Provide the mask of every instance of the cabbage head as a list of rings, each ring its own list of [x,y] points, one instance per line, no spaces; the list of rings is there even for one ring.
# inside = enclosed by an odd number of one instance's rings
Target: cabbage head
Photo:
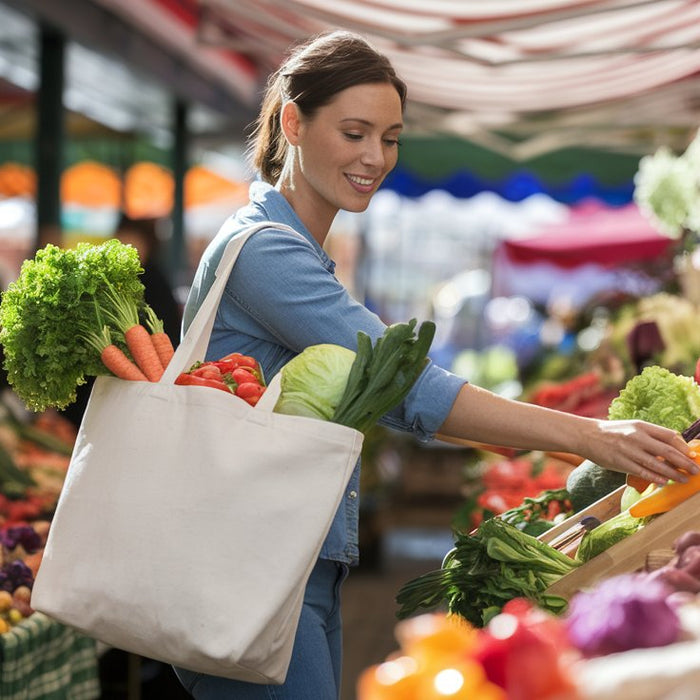
[[[675,374],[663,367],[655,365],[644,368],[641,373],[631,378],[619,394],[611,403],[608,414],[609,420],[626,419],[639,419],[682,432],[700,416],[700,387],[692,377]]]
[[[317,344],[308,347],[281,368],[280,395],[274,407],[275,412],[284,414],[305,416],[330,421],[344,393],[351,367],[355,359],[356,353],[348,348],[333,344]]]

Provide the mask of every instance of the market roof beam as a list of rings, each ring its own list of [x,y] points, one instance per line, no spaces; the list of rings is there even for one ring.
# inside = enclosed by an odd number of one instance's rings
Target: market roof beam
[[[58,3],[41,0],[2,0],[8,5],[27,15],[52,25],[64,32],[67,37],[101,52],[115,56],[161,82],[180,99],[199,103],[230,117],[240,114],[242,125],[250,122],[251,106],[235,98],[229,87],[223,85],[213,77],[196,70],[185,58],[167,50],[155,43],[153,39],[140,31],[127,21],[90,0],[74,0]]]

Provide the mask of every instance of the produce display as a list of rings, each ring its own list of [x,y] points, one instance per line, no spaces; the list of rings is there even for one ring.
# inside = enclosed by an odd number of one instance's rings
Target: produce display
[[[76,432],[72,425],[55,412],[44,412],[31,421],[22,420],[15,414],[16,408],[5,393],[0,400],[0,634],[8,632],[33,613],[30,601],[34,578],[39,567],[51,520],[65,477]]]
[[[472,623],[457,612],[424,612],[396,623],[395,635],[400,647],[386,659],[364,670],[357,681],[357,700],[417,700],[451,698],[458,700],[587,700],[628,697],[640,700],[659,700],[679,691],[678,697],[692,697],[697,687],[697,653],[700,648],[700,578],[700,531],[687,531],[675,541],[669,559],[658,568],[613,576],[573,595],[566,610],[556,615],[524,597],[513,597],[483,625]],[[642,664],[648,657],[637,658],[639,653],[648,650],[657,653],[678,648],[677,657],[663,656],[665,667],[651,662],[646,670]]]
[[[565,487],[567,478],[573,469],[573,464],[561,455],[531,452],[517,456],[495,458],[490,456],[466,467],[463,491],[467,501],[454,520],[453,528],[468,532],[477,527],[484,520],[497,515],[528,533],[537,535],[552,526],[557,519],[561,519],[572,512],[569,494]]]
[[[597,676],[585,665],[592,660],[700,641],[700,627],[686,624],[687,616],[700,615],[700,532],[692,529],[678,537],[670,550],[633,551],[626,544],[649,530],[648,542],[666,541],[683,523],[700,526],[691,503],[679,508],[700,491],[700,478],[690,474],[686,483],[670,481],[661,486],[633,476],[609,472],[588,461],[571,470],[565,488],[522,499],[522,504],[488,516],[472,532],[454,532],[455,545],[439,567],[403,584],[397,595],[397,637],[401,624],[430,615],[442,615],[472,630],[477,639],[491,641],[491,654],[480,655],[473,640],[460,647],[460,658],[482,663],[482,676],[470,670],[469,680],[455,681],[454,690],[441,695],[433,689],[442,670],[454,668],[449,655],[425,665],[418,660],[404,666],[411,679],[396,685],[378,664],[365,672],[358,686],[358,700],[410,699],[422,697],[414,688],[433,687],[425,697],[492,697],[488,686],[483,692],[470,681],[475,676],[500,688],[504,698],[578,700],[597,697],[582,687]],[[642,419],[680,431],[689,443],[689,455],[700,463],[700,388],[693,376],[680,375],[658,365],[649,365],[633,376],[609,403],[608,419]],[[546,667],[554,670],[556,686],[530,687],[520,674],[508,675],[504,670],[509,648],[518,638],[525,646],[513,655],[524,665],[549,658]],[[555,641],[550,658],[533,637],[517,631],[528,617],[548,624],[546,637]],[[607,577],[599,555],[614,550],[615,569]],[[678,679],[700,674],[700,670],[687,663],[677,673]],[[658,700],[658,684],[650,683],[657,695],[645,695],[643,687],[632,697]],[[662,524],[657,518],[669,517],[678,506],[679,516]],[[511,468],[522,457],[499,461]],[[550,500],[558,505],[554,512],[549,509]],[[621,575],[623,563],[631,562]],[[398,658],[409,651],[402,647]],[[669,685],[676,679],[663,679]]]

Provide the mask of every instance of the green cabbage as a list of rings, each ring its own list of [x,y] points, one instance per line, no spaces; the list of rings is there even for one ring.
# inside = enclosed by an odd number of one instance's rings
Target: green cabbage
[[[628,419],[639,419],[682,432],[700,416],[700,387],[692,377],[675,374],[663,367],[655,365],[644,368],[642,372],[629,380],[618,396],[611,403],[608,414],[609,420]]]
[[[356,353],[349,349],[333,344],[317,344],[308,347],[282,367],[280,382],[280,395],[274,408],[275,412],[284,414],[305,416],[330,421],[343,395],[347,382],[350,369],[355,359]]]

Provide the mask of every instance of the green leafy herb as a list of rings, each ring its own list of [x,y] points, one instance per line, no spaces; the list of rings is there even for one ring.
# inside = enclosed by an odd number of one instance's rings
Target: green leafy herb
[[[526,597],[542,608],[559,615],[568,605],[564,598],[546,592],[550,585],[581,564],[499,518],[492,518],[483,522],[473,535],[456,533],[455,548],[446,556],[441,568],[426,573],[404,584],[396,598],[399,605],[398,618],[404,618],[422,609],[433,609],[444,605],[449,612],[460,615],[477,627],[483,627],[495,615],[499,613],[506,602],[518,597]]]
[[[9,383],[26,406],[35,411],[42,411],[49,407],[64,408],[76,399],[76,388],[85,382],[85,377],[108,373],[92,345],[85,341],[85,336],[100,331],[105,324],[104,318],[111,307],[110,294],[115,294],[124,302],[142,309],[144,288],[138,277],[143,271],[136,249],[113,239],[99,245],[81,243],[71,250],[49,245],[38,251],[33,259],[23,263],[18,279],[9,285],[0,302],[0,342],[3,346]]]

